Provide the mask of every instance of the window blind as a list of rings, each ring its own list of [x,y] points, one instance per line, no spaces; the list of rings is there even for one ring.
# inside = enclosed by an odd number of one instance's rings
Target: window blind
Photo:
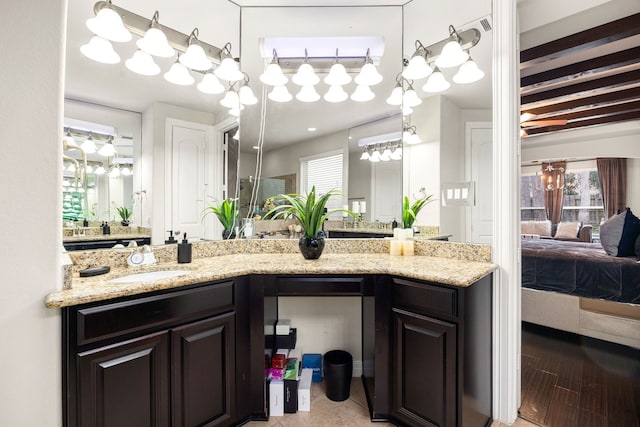
[[[314,185],[316,189],[316,195],[322,195],[331,190],[336,190],[342,194],[343,192],[343,154],[335,154],[302,161],[303,180],[305,193],[309,193]],[[342,208],[342,197],[332,197],[326,205],[329,210]]]

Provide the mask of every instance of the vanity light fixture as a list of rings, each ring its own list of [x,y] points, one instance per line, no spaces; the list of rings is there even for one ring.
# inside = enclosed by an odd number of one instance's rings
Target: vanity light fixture
[[[392,91],[390,95],[386,100],[387,104],[395,106],[401,106],[403,102],[403,85],[402,80],[396,79],[396,85]]]
[[[249,79],[248,75],[244,74],[244,79],[238,93],[240,104],[245,105],[254,105],[258,103],[258,99],[254,94],[249,84]]]
[[[484,72],[480,70],[476,62],[469,56],[466,62],[461,65],[457,73],[453,77],[453,82],[460,84],[465,84],[472,83],[481,79],[484,77]]]
[[[368,49],[365,58],[365,63],[359,73],[354,80],[357,85],[362,86],[373,86],[378,84],[383,81],[383,76],[378,72],[376,67],[370,57],[370,49]]]
[[[225,92],[225,87],[221,83],[216,75],[212,71],[208,71],[203,77],[200,83],[198,83],[197,88],[200,91],[207,94],[219,94]]]
[[[259,77],[261,82],[267,85],[276,87],[277,86],[284,86],[288,82],[288,78],[284,74],[278,62],[278,58],[277,53],[275,49],[273,49],[273,55],[272,60],[266,68],[264,72]]]
[[[287,87],[284,85],[280,85],[278,86],[274,86],[270,93],[268,95],[269,99],[275,102],[282,102],[280,103],[288,102],[294,98],[288,91]]]
[[[381,161],[380,154],[378,151],[373,151],[369,159],[369,161],[376,163]]]
[[[91,154],[96,153],[97,148],[94,140],[91,134],[89,134],[89,135],[81,145],[80,147],[83,149],[86,154]]]
[[[411,107],[404,105],[406,106],[402,106],[402,113],[403,117],[409,116],[413,113],[413,109]]]
[[[350,96],[346,93],[341,85],[331,85],[328,91],[325,93],[324,98],[327,102],[336,103],[345,101]]]
[[[233,87],[230,88],[225,95],[220,101],[220,105],[230,109],[235,108],[239,108],[240,103],[240,99],[237,93]]]
[[[324,79],[324,83],[330,86],[342,86],[347,84],[351,82],[352,78],[348,74],[345,69],[344,65],[339,63],[339,56],[338,49],[336,49],[336,54],[335,63],[331,67],[328,75]],[[337,102],[335,101],[329,101],[332,102]]]
[[[115,147],[112,142],[113,138],[111,135],[103,146],[102,146],[98,152],[98,154],[104,157],[111,157],[115,155],[116,151]]]
[[[88,58],[104,64],[115,64],[120,62],[120,57],[113,48],[109,40],[103,38],[98,36],[93,36],[88,43],[80,47],[81,53]]]
[[[113,165],[110,170],[108,174],[109,177],[112,178],[116,178],[120,176],[120,170],[118,166],[119,165]]]
[[[88,163],[86,167],[85,172],[86,174],[93,173],[94,171],[93,167],[92,165]]]
[[[433,73],[429,77],[422,89],[426,92],[431,93],[436,93],[441,92],[449,88],[451,85],[437,66],[436,66]]]
[[[360,160],[368,160],[370,159],[370,155],[368,149],[365,148],[363,151],[362,156],[361,154]]]
[[[192,85],[195,81],[189,70],[186,66],[179,62],[179,58],[171,67],[169,71],[164,74],[164,78],[171,83],[182,86],[187,86]]]
[[[402,99],[403,106],[407,106],[411,108],[420,105],[422,101],[417,94],[412,85],[412,81],[407,81],[408,85],[407,89],[404,93]]]
[[[361,102],[366,102],[374,99],[375,95],[368,85],[359,84],[356,89],[350,97],[352,101]]]
[[[308,53],[306,48],[305,51],[305,62],[301,64],[296,73],[292,78],[292,82],[300,86],[313,86],[319,83],[320,79],[315,72],[313,68],[308,61]],[[306,102],[314,102],[312,101],[303,101]],[[281,68],[279,72],[282,72]],[[319,94],[318,97],[319,100]]]
[[[122,176],[128,176],[132,175],[132,172],[130,166],[127,164],[122,164],[121,167],[120,172]]]
[[[76,170],[76,165],[74,163],[70,162],[66,169],[67,172],[75,172]]]
[[[136,44],[138,48],[147,53],[154,56],[166,58],[171,57],[175,54],[175,50],[170,45],[165,34],[158,26],[159,12],[155,11],[150,24],[149,28],[144,35],[144,37],[138,40]]]
[[[194,28],[188,38],[188,46],[184,54],[179,57],[179,62],[192,70],[203,71],[209,70],[212,66],[212,62],[208,59],[204,50],[199,44],[198,39],[199,32],[198,28]]]
[[[417,136],[417,131],[415,126],[405,126],[405,127],[402,134],[402,141],[407,144],[412,145],[418,144],[422,142],[422,141],[418,135]]]
[[[126,67],[131,71],[141,75],[148,76],[152,76],[156,75],[160,73],[160,68],[154,61],[151,55],[147,53],[142,50],[138,50],[133,54],[134,55],[125,62]]]
[[[450,36],[449,39],[442,49],[441,53],[435,61],[435,65],[441,68],[450,68],[458,66],[464,63],[468,59],[469,55],[467,52],[463,51],[460,42],[460,38],[454,27],[450,24],[449,29]]]
[[[232,56],[231,53],[232,45],[228,41],[221,50],[220,53],[220,65],[213,71],[218,78],[231,82],[236,82],[241,80],[244,78],[245,74],[240,71],[238,63]]]
[[[240,116],[240,112],[245,109],[244,105],[239,105],[241,106],[232,108],[228,111],[231,116],[238,117]]]
[[[234,133],[232,139],[239,142],[240,136],[239,126]]]
[[[418,39],[415,43],[416,50],[409,61],[407,67],[403,70],[402,74],[405,79],[415,80],[428,77],[434,70],[427,64],[427,59],[429,52]]]
[[[304,85],[296,95],[296,99],[300,101],[309,103],[318,101],[320,98],[320,96],[315,89],[315,85]]]
[[[106,171],[102,163],[100,163],[98,167],[94,170],[94,173],[97,175],[102,175],[106,173]]]
[[[380,156],[380,160],[384,162],[390,161],[391,159],[391,153],[392,155],[390,148],[386,147],[388,148],[385,148]]]
[[[401,160],[402,158],[402,148],[399,144],[395,149],[390,156],[391,160]]]
[[[95,34],[104,39],[117,42],[126,42],[131,40],[132,36],[130,32],[125,28],[121,16],[113,8],[111,0],[107,0],[102,6],[95,17],[90,18],[86,22],[87,27]]]

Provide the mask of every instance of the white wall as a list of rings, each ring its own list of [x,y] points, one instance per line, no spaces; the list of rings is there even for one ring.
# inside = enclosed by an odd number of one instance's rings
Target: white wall
[[[8,229],[0,250],[2,264],[3,286],[0,295],[0,342],[4,343],[0,356],[0,423],[4,426],[60,426],[62,421],[61,408],[61,311],[47,309],[44,304],[44,295],[61,287],[61,194],[63,85],[65,17],[66,0],[52,0],[38,3],[36,8],[32,2],[4,2],[0,21],[0,39],[10,43],[10,60],[4,60],[0,82],[0,137],[5,161],[0,169],[1,195],[5,205],[2,211],[2,221]]]
[[[441,128],[440,167],[440,176],[441,184],[465,181],[465,150],[464,129],[461,120],[461,112],[458,106],[449,100],[446,96],[441,96],[441,111],[440,124]],[[465,208],[461,206],[452,206],[442,207],[441,194],[437,194],[438,204],[441,210],[440,223],[440,233],[453,235],[449,240],[454,241],[465,241]]]

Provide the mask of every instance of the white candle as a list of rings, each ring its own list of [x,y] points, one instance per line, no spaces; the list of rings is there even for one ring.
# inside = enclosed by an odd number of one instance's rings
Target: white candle
[[[403,240],[402,242],[401,240],[402,250],[402,254],[405,256],[413,256],[414,254],[414,241],[412,240]]]
[[[402,255],[402,241],[393,239],[395,240],[390,240],[390,255],[394,256],[398,256]]]
[[[361,213],[360,212],[359,206],[359,202],[358,201],[354,201],[353,203],[352,201],[352,211],[357,214]]]
[[[343,212],[342,215],[345,219],[348,215],[347,212]],[[348,205],[343,205],[343,210],[346,210],[344,211],[348,210]]]
[[[360,204],[360,213],[364,214],[365,212],[366,214],[366,203],[365,201],[361,201]]]

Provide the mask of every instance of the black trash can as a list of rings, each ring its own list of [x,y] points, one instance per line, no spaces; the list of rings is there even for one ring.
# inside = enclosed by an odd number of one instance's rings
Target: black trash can
[[[333,401],[343,401],[349,398],[350,392],[350,385],[352,376],[353,362],[351,354],[342,350],[332,350],[324,354],[323,361],[323,367],[325,380],[326,396]]]

